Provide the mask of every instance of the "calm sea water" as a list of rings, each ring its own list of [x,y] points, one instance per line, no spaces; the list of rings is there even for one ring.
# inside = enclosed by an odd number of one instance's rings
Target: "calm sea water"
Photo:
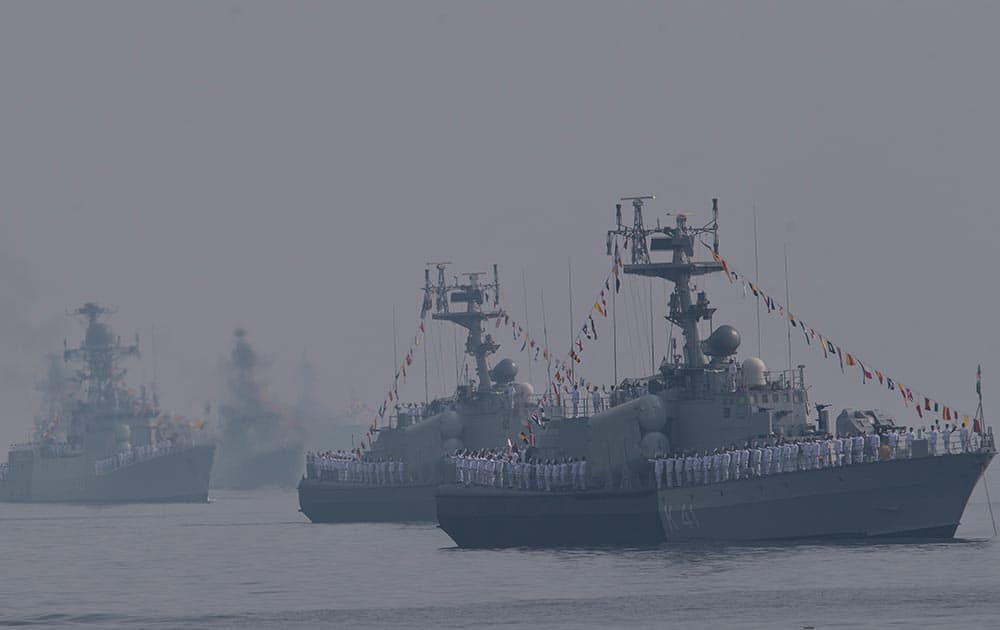
[[[0,626],[108,628],[133,627],[162,628],[548,628],[837,628],[987,628],[1000,626],[1000,542],[995,538],[982,486],[976,489],[955,542],[924,544],[868,544],[716,546],[668,546],[650,549],[537,551],[522,550],[470,551],[456,549],[448,537],[432,525],[312,525],[297,512],[296,492],[217,493],[208,505],[86,507],[0,504]],[[1000,499],[1000,473],[992,469],[991,496]]]

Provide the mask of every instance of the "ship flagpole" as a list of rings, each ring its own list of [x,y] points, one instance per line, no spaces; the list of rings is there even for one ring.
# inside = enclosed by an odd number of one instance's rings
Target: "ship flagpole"
[[[654,320],[653,291],[653,280],[648,281],[649,297],[650,332],[650,347],[651,369],[651,373],[656,373],[655,354],[655,343]]]
[[[753,206],[753,218],[754,250],[755,281],[759,283],[759,265],[758,248],[757,215],[756,204],[754,201]],[[760,298],[759,294],[755,291],[756,311],[756,321],[757,333],[758,351],[757,356],[761,357],[762,353],[761,340]]]
[[[572,349],[575,339],[575,333],[573,313],[572,279],[572,271],[571,258],[567,258],[568,268],[568,282],[569,304],[569,317],[570,347]]]
[[[526,284],[526,275],[524,267],[522,267],[522,286],[524,303],[525,319],[525,326],[526,330],[530,330],[528,303]],[[532,365],[533,361],[530,356],[530,348],[529,350],[529,358],[527,362],[528,368],[528,378],[529,382],[533,382],[532,369]]]
[[[429,395],[428,372],[428,361],[427,357],[428,351],[428,345],[427,340],[425,335],[424,340],[423,358],[424,368],[424,378],[425,400],[425,405],[429,405]]]
[[[787,342],[788,364],[789,378],[793,378],[792,367],[791,330],[790,308],[791,309],[789,293],[788,270],[788,263],[787,242],[784,246],[784,274],[786,294],[785,306],[787,310],[786,315]]]
[[[552,385],[551,372],[551,354],[549,351],[549,344],[547,334],[547,321],[544,303],[544,290],[540,295],[543,324],[543,335],[544,351],[546,355],[546,379],[547,377],[545,395],[547,397]]]
[[[612,294],[612,327],[613,333],[612,337],[613,355],[613,387],[615,387],[615,398],[619,397],[617,389],[618,383],[617,347],[617,345],[616,298],[618,290],[617,284],[615,290]],[[617,266],[617,257],[614,263]]]
[[[394,358],[393,373],[398,369],[399,361],[398,363],[397,344],[396,312],[396,306],[393,304],[392,313],[393,345],[393,356]],[[389,428],[391,428],[391,423],[392,415],[390,412],[389,417]],[[395,381],[395,375],[394,377],[394,383]],[[398,424],[398,417],[397,422]]]

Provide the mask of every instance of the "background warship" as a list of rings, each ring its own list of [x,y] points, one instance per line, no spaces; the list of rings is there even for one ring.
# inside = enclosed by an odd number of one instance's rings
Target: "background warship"
[[[138,395],[124,384],[126,370],[119,365],[124,358],[139,357],[138,337],[134,345],[123,345],[103,320],[114,311],[88,302],[71,313],[85,324],[85,337],[79,348],[66,348],[62,360],[78,367],[71,375],[51,357],[42,387],[43,403],[32,442],[11,446],[7,464],[0,466],[0,499],[7,501],[108,503],[131,502],[206,502],[215,446],[203,438],[202,426],[163,415],[159,410],[157,396],[143,388]]]
[[[535,411],[531,384],[516,381],[517,365],[509,359],[503,359],[491,370],[488,359],[500,346],[484,329],[484,322],[502,317],[502,312],[498,309],[500,288],[498,269],[494,264],[492,282],[481,282],[482,273],[466,273],[464,283],[456,278],[449,284],[446,279],[446,264],[437,264],[437,284],[431,282],[430,269],[425,270],[424,298],[421,319],[433,310],[432,319],[457,324],[467,330],[465,352],[475,363],[475,380],[467,377],[452,396],[429,401],[426,405],[396,405],[395,413],[390,410],[388,427],[378,428],[372,447],[362,455],[359,448],[349,455],[352,461],[375,464],[391,461],[402,466],[402,474],[393,476],[391,483],[380,483],[377,478],[365,479],[364,472],[341,464],[342,470],[322,470],[319,464],[307,464],[307,474],[298,485],[300,509],[312,522],[400,521],[433,521],[435,517],[434,492],[449,474],[443,455],[464,448],[480,449],[515,440],[525,421]],[[483,309],[492,302],[492,309]]]
[[[765,446],[781,440],[795,443],[829,435],[868,435],[896,428],[894,420],[880,413],[845,410],[833,424],[825,405],[817,405],[818,417],[812,420],[804,368],[770,373],[756,356],[734,362],[741,337],[732,326],[718,326],[705,341],[700,340],[699,323],[715,315],[704,291],[693,293],[691,281],[696,277],[728,270],[718,255],[718,209],[713,199],[713,219],[703,228],[690,227],[685,214],[676,215],[674,227],[646,229],[641,214],[645,198],[632,198],[635,216],[633,226],[623,224],[619,204],[616,228],[608,233],[608,255],[617,237],[632,241],[631,264],[622,264],[624,273],[663,279],[674,284],[666,318],[683,332],[682,352],[663,360],[657,373],[638,380],[642,394],[583,420],[554,420],[539,433],[538,445],[528,455],[544,460],[568,457],[588,459],[586,489],[518,489],[512,481],[481,485],[442,485],[436,494],[438,523],[460,547],[479,547],[642,544],[691,539],[742,540],[890,536],[952,538],[971,492],[995,454],[992,431],[984,433],[980,410],[971,445],[954,454],[934,457],[926,439],[914,439],[909,457],[888,459],[880,452],[851,466],[814,467],[785,474],[753,474],[716,483],[691,483],[665,488],[654,482],[652,458],[669,454],[698,454],[753,441]],[[711,235],[714,261],[694,261],[696,242]],[[670,260],[653,262],[650,251],[668,252]]]
[[[212,486],[234,489],[251,489],[266,486],[292,487],[302,471],[303,433],[296,414],[267,399],[264,375],[268,362],[250,345],[245,329],[239,328],[234,331],[232,348],[224,364],[225,397],[218,409],[221,432],[218,463]]]

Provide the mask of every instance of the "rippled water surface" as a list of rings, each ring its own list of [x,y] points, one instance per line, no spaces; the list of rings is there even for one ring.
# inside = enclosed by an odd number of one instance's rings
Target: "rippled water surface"
[[[974,493],[955,543],[720,546],[667,546],[649,549],[534,551],[527,550],[469,551],[456,549],[445,534],[432,525],[312,525],[298,513],[295,491],[214,494],[211,504],[95,507],[0,504],[0,626],[199,628],[273,627],[278,628],[609,628],[613,627],[886,628],[898,627],[985,628],[1000,626],[1000,546],[994,534],[982,485]],[[1000,484],[990,483],[996,513]]]

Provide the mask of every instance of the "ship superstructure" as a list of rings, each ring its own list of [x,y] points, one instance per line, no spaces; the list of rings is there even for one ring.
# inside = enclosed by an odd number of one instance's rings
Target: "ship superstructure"
[[[84,325],[84,339],[78,347],[64,349],[62,360],[74,369],[69,377],[50,364],[33,442],[13,445],[0,485],[0,498],[11,501],[88,502],[147,502],[206,501],[214,446],[202,437],[201,426],[162,414],[155,393],[148,393],[144,386],[138,393],[126,385],[123,360],[139,356],[138,336],[133,344],[124,344],[112,332],[106,320],[115,310],[88,302],[70,313]]]
[[[715,326],[703,341],[700,329],[717,315],[705,292],[693,289],[693,278],[726,271],[718,253],[718,204],[713,199],[711,220],[703,227],[692,227],[686,214],[676,214],[672,226],[646,228],[642,208],[651,197],[634,197],[632,225],[623,222],[620,203],[616,209],[616,226],[607,234],[607,254],[618,256],[617,238],[633,242],[630,262],[620,264],[624,273],[661,279],[674,284],[665,318],[681,330],[682,350],[663,359],[657,373],[633,380],[641,386],[612,401],[612,407],[588,418],[582,434],[559,430],[566,421],[552,421],[539,437],[538,445],[508,478],[489,477],[489,483],[444,484],[437,493],[438,517],[443,529],[461,546],[643,544],[682,539],[740,540],[845,536],[952,536],[972,489],[995,453],[991,432],[963,438],[961,450],[942,451],[923,436],[904,435],[891,417],[875,412],[843,412],[834,427],[825,406],[817,406],[818,417],[811,419],[804,365],[784,372],[769,372],[760,358],[736,359],[741,337],[732,325]],[[713,261],[696,260],[696,246],[710,238]],[[566,471],[586,477],[566,482]],[[894,447],[884,452],[878,445],[881,438]],[[480,463],[461,463],[478,474]]]

